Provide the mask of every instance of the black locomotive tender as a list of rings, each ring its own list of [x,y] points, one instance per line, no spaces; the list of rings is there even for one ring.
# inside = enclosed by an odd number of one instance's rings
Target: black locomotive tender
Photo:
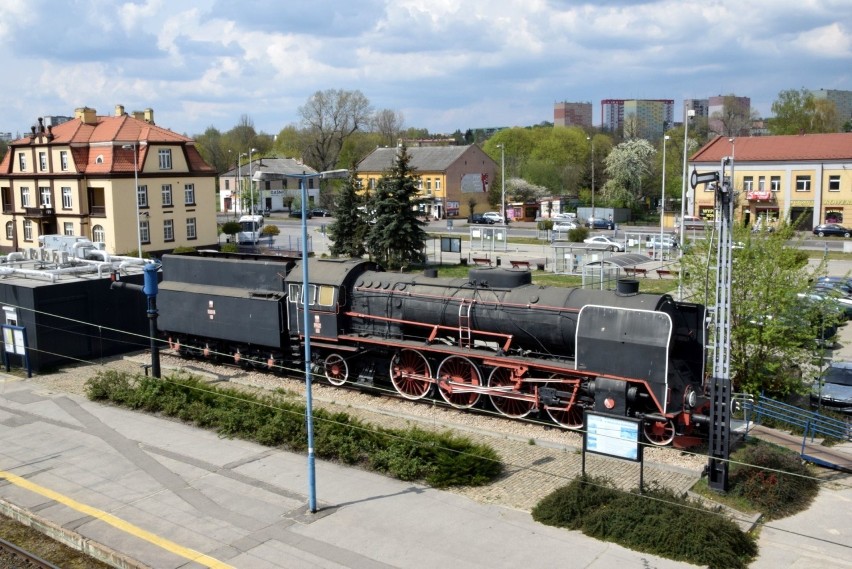
[[[652,444],[667,445],[677,437],[695,436],[707,422],[708,401],[703,380],[706,336],[704,306],[674,301],[670,295],[638,293],[635,281],[619,292],[532,285],[529,271],[497,268],[473,268],[467,278],[436,278],[434,270],[419,274],[386,273],[372,261],[313,259],[309,261],[309,322],[314,369],[333,385],[392,386],[402,397],[412,400],[439,397],[455,408],[465,409],[490,404],[498,413],[514,419],[546,414],[555,423],[569,429],[582,428],[585,409],[643,418],[644,434]],[[173,348],[185,356],[228,358],[245,366],[294,368],[303,360],[302,261],[201,255],[164,255],[163,280],[159,289],[159,326]]]

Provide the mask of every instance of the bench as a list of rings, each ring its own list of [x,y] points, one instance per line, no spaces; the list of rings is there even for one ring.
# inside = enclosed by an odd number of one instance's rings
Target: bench
[[[528,261],[514,260],[510,260],[511,267],[516,269],[519,268],[523,268],[529,270],[530,268],[530,262]]]
[[[623,269],[626,274],[634,276],[640,276],[647,277],[647,269],[634,267],[626,267]]]
[[[659,278],[661,279],[665,277],[672,277],[677,278],[679,274],[678,270],[660,269],[656,269],[656,272]]]
[[[474,257],[471,259],[473,263],[479,266],[491,266],[491,262],[490,258],[486,257]]]

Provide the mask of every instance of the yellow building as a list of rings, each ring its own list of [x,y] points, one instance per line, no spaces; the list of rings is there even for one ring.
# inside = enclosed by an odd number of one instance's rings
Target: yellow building
[[[420,180],[420,197],[426,200],[424,214],[434,219],[462,217],[469,217],[472,206],[476,212],[482,213],[489,208],[488,193],[491,184],[495,179],[499,165],[476,145],[464,146],[440,146],[408,147],[407,151],[411,157],[410,165]],[[377,148],[358,164],[358,176],[363,188],[370,192],[374,190],[383,174],[391,168],[396,157],[397,148]]]
[[[827,222],[852,224],[852,133],[817,134],[730,138],[718,136],[692,156],[689,163],[689,170],[701,172],[720,171],[722,157],[734,156],[733,188],[739,193],[735,206],[735,216],[746,224],[764,225],[778,219],[783,219],[797,224],[800,229],[810,230],[818,224]],[[694,190],[694,198],[686,212],[712,221],[714,214],[714,193],[712,188],[700,186]]]
[[[45,127],[41,119],[28,136],[11,142],[6,155],[0,164],[0,197],[2,204],[0,215],[0,250],[7,252],[38,246],[40,236],[53,234],[82,236],[104,244],[107,251],[118,254],[136,251],[140,240],[145,253],[168,252],[179,246],[208,247],[218,244],[215,196],[215,171],[203,160],[191,139],[155,125],[151,108],[140,113],[126,114],[122,105],[117,105],[113,116],[98,116],[93,108],[76,109],[74,119],[53,127]]]

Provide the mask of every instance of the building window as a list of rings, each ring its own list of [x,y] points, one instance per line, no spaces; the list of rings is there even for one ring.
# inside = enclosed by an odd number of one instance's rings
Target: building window
[[[440,178],[436,179],[435,180],[435,188],[436,192],[440,191],[441,187],[441,182]]]
[[[159,168],[162,170],[168,170],[172,169],[171,149],[160,149],[158,153],[159,161]]]
[[[28,187],[21,187],[21,203],[22,207],[30,207],[30,193]]]
[[[174,227],[173,220],[164,220],[163,229],[164,241],[169,242],[174,241]]]
[[[265,189],[267,190],[271,190],[271,182],[269,181],[265,181]]]
[[[19,158],[19,170],[23,172],[26,171],[26,156],[23,152],[18,154]]]
[[[40,171],[46,171],[47,169],[47,153],[45,152],[39,152],[39,165]]]
[[[63,227],[63,234],[67,236],[73,236],[74,234],[74,226],[73,222],[64,222]]]
[[[829,177],[828,190],[834,192],[840,191],[840,175],[830,175]]]
[[[224,182],[224,189],[229,190],[230,188],[230,181],[229,179],[225,179]]]
[[[139,222],[139,233],[141,242],[146,244],[150,243],[149,221],[145,220]]]
[[[811,189],[811,179],[810,175],[796,175],[796,192],[809,192]]]
[[[772,192],[776,192],[780,191],[781,185],[781,176],[770,176],[770,188]]]
[[[73,204],[72,196],[71,187],[61,187],[62,201],[62,205],[63,209],[71,209]]]
[[[743,179],[743,190],[747,192],[749,192],[753,191],[753,177],[751,176],[745,176]]]
[[[188,240],[193,240],[197,238],[196,229],[196,218],[187,218],[186,223],[186,235]]]
[[[49,187],[40,187],[39,190],[40,202],[40,206],[45,207],[51,207],[51,192]]]
[[[14,225],[12,221],[8,221],[5,226],[6,230],[6,238],[9,240],[13,240],[14,236]]]
[[[185,205],[194,205],[195,201],[194,184],[186,184],[184,192],[185,194]]]
[[[137,187],[137,203],[140,208],[148,208],[148,202],[147,185],[141,185]]]
[[[28,219],[24,221],[24,241],[33,241],[33,228],[31,220]]]
[[[105,242],[105,231],[102,225],[95,225],[92,230],[92,237],[94,242]]]
[[[766,179],[765,181],[765,176],[759,176],[758,179],[758,191],[760,192],[764,192],[765,190],[765,185]]]
[[[68,169],[68,152],[66,151],[60,151],[60,162],[61,170],[63,171],[67,171]]]
[[[172,188],[171,184],[163,184],[162,187],[162,204],[164,207],[168,207],[172,206]]]

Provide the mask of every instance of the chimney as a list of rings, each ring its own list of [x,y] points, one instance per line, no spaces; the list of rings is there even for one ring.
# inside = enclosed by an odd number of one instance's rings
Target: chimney
[[[144,120],[149,123],[151,124],[155,124],[154,121],[154,112],[152,108],[147,108],[143,111],[144,115]]]
[[[97,124],[97,117],[95,109],[84,107],[75,109],[75,119],[80,119],[83,124],[91,124],[89,125]]]
[[[120,104],[116,104],[115,107],[115,116],[118,117],[124,116],[125,112],[125,110],[124,106]]]

